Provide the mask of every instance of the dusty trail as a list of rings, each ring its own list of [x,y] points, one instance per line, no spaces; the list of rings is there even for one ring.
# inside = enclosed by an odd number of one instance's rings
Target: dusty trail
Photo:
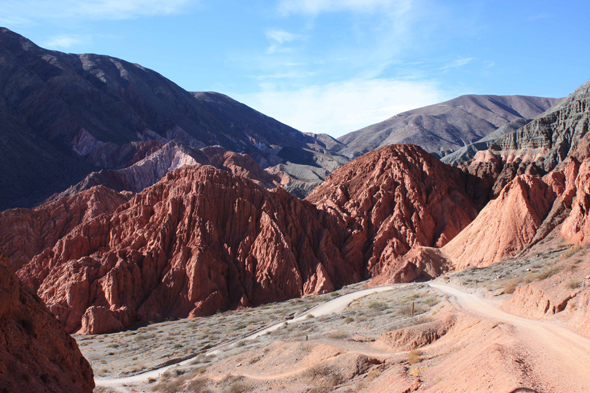
[[[590,340],[550,321],[541,321],[525,319],[500,310],[493,302],[450,286],[440,284],[430,283],[431,287],[452,296],[452,300],[458,307],[471,314],[489,319],[500,321],[515,327],[517,335],[527,350],[527,356],[525,360],[531,367],[538,386],[543,386],[543,393],[575,392],[584,393],[590,392]]]
[[[334,313],[342,312],[349,304],[358,299],[375,293],[382,292],[404,287],[405,285],[396,284],[388,286],[376,287],[358,291],[341,296],[314,307],[288,323],[293,323],[304,320],[310,315],[317,317]],[[191,358],[176,364],[128,377],[120,378],[95,378],[95,382],[96,386],[108,387],[123,392],[127,392],[125,385],[145,384],[151,378],[157,378],[166,371],[174,367],[187,365],[195,358]],[[267,328],[253,334],[243,337],[242,340],[252,340],[262,335],[280,328],[284,322],[280,322]],[[212,354],[221,351],[227,344],[221,344],[220,346],[209,351],[208,354]],[[253,375],[252,379],[257,379]]]

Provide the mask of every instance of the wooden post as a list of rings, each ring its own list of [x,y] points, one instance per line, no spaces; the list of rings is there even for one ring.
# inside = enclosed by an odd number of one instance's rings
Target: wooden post
[[[412,301],[411,306],[411,314],[412,318],[414,316],[415,306],[414,301]]]

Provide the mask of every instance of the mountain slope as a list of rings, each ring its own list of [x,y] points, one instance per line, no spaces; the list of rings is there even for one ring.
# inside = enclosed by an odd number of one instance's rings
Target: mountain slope
[[[29,393],[42,392],[57,392],[90,393],[94,388],[93,373],[89,363],[82,355],[75,341],[47,309],[40,299],[24,287],[14,275],[7,259],[0,250],[0,391]]]
[[[410,143],[420,146],[429,152],[441,155],[481,139],[501,127],[518,119],[531,119],[544,112],[559,100],[550,98],[519,96],[466,95],[442,103],[412,110],[397,115],[384,121],[343,136],[337,139],[348,146],[339,152],[350,157],[355,157],[374,149],[391,144]]]
[[[460,170],[444,164],[417,146],[409,145],[394,145],[381,148],[366,154],[339,168],[320,186],[305,199],[325,211],[337,216],[350,234],[343,245],[345,258],[352,260],[360,258],[364,261],[366,272],[375,275],[390,265],[397,265],[397,258],[404,255],[415,246],[441,247],[454,237],[476,217],[477,211],[466,192],[465,178]]]
[[[31,206],[79,181],[89,173],[101,169],[117,169],[130,165],[120,156],[130,150],[144,151],[145,140],[153,148],[153,141],[165,142],[175,139],[192,148],[219,145],[228,150],[251,155],[263,168],[288,162],[277,154],[285,147],[314,154],[332,155],[321,141],[283,124],[221,94],[215,93],[189,93],[154,71],[116,58],[91,54],[76,55],[46,50],[7,29],[0,29],[0,150],[0,209],[15,206]],[[321,168],[321,162],[306,159],[298,164]],[[347,161],[343,156],[337,159]]]

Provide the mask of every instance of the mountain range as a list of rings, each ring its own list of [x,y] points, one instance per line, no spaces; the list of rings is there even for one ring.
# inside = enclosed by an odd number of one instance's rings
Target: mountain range
[[[304,134],[219,93],[190,93],[151,70],[107,56],[67,54],[45,50],[7,29],[0,29],[0,209],[0,340],[6,343],[0,362],[0,389],[31,391],[40,386],[51,386],[56,391],[92,391],[92,371],[68,333],[101,334],[117,332],[171,319],[197,317],[334,291],[366,279],[372,285],[430,280],[457,271],[465,272],[498,265],[496,280],[502,277],[502,263],[530,252],[538,257],[544,241],[585,247],[590,237],[590,135],[590,80],[563,100],[520,96],[463,96],[447,102],[410,111],[335,140],[327,135]],[[568,310],[572,328],[585,334],[590,288],[561,282],[584,275],[586,262],[581,259],[568,267],[553,265],[551,286],[540,279],[516,282],[508,308],[516,314],[549,317]],[[16,364],[25,376],[12,379]],[[421,337],[435,337],[427,325]]]

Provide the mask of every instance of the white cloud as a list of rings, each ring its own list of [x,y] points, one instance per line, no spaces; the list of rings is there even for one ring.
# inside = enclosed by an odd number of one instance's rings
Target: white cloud
[[[475,59],[471,57],[468,58],[459,58],[452,61],[440,68],[443,70],[448,70],[454,68],[458,68],[466,65]]]
[[[69,48],[74,45],[82,42],[81,38],[77,36],[68,36],[63,35],[57,36],[51,38],[41,46],[51,49],[58,49],[62,48],[65,49]]]
[[[297,39],[301,38],[301,36],[297,34],[295,34],[282,30],[268,30],[266,33],[267,38],[280,44],[287,42],[293,41]]]
[[[291,50],[282,46],[283,44],[302,39],[303,36],[296,34],[291,33],[284,30],[278,30],[274,29],[272,30],[267,30],[265,34],[267,38],[271,41],[271,45],[267,48],[267,53],[283,52]]]
[[[262,85],[262,92],[249,94],[230,94],[231,96],[260,111],[303,132],[327,133],[335,137],[381,121],[401,112],[443,101],[448,98],[440,90],[435,82],[427,81],[402,81],[390,79],[363,80],[358,79],[324,85],[315,85],[294,90],[278,90],[272,84]]]
[[[348,11],[365,13],[369,13],[379,9],[389,9],[393,8],[404,9],[412,4],[412,0],[280,0],[278,8],[280,13],[287,14],[295,13],[299,14],[316,15],[327,12],[337,12]]]
[[[198,2],[199,0],[93,0],[82,1],[78,0],[62,0],[55,2],[43,0],[7,0],[2,6],[3,18],[9,20],[18,20],[21,24],[40,19],[56,19],[73,18],[103,20],[116,20],[131,19],[144,16],[165,15],[181,12],[190,4]]]

